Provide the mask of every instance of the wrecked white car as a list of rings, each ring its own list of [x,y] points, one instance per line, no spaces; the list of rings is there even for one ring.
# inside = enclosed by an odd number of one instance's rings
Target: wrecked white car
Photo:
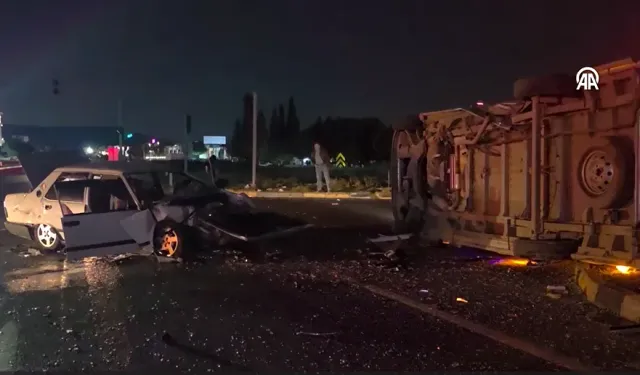
[[[35,154],[21,159],[24,170],[33,187],[29,193],[9,194],[4,199],[5,227],[10,233],[36,242],[44,249],[53,250],[65,247],[68,259],[135,253],[147,248],[161,256],[182,257],[185,252],[236,240],[247,242],[265,240],[287,235],[309,227],[306,223],[276,214],[256,211],[250,199],[244,194],[235,194],[183,172],[170,170],[162,165],[145,162],[96,162],[53,168],[51,162],[45,163]],[[171,174],[172,185],[168,183]]]

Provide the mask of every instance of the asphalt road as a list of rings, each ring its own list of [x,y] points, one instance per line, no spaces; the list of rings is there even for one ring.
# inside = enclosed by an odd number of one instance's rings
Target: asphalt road
[[[609,318],[598,312],[590,318],[600,329],[578,325],[575,331],[551,325],[529,323],[541,312],[519,297],[512,301],[497,287],[507,288],[526,276],[510,270],[461,261],[483,259],[477,252],[433,251],[428,259],[407,263],[392,263],[375,258],[376,251],[366,244],[366,238],[390,233],[388,203],[373,201],[320,201],[266,200],[257,202],[260,207],[304,218],[317,227],[298,236],[240,252],[222,249],[203,254],[198,262],[183,264],[160,262],[150,258],[134,258],[118,262],[94,261],[67,264],[60,255],[31,255],[23,242],[0,230],[0,272],[4,278],[0,295],[3,315],[0,324],[0,370],[164,370],[171,368],[179,372],[230,370],[270,371],[425,371],[432,370],[485,371],[512,370],[551,371],[591,368],[633,368],[638,345],[619,339],[605,339],[602,326]],[[580,300],[548,301],[541,299],[534,302],[545,308],[537,319],[562,321],[559,316]],[[508,316],[519,303],[520,322],[530,328],[521,332],[512,326],[496,324],[495,320],[514,323]],[[532,275],[532,283],[547,283],[550,276]],[[495,292],[498,303],[489,303],[488,292]],[[530,330],[547,333],[540,340]],[[438,280],[425,280],[424,275],[435,275]],[[399,297],[400,292],[411,297],[411,301]],[[592,313],[587,306],[580,313]],[[467,299],[457,303],[459,296]]]

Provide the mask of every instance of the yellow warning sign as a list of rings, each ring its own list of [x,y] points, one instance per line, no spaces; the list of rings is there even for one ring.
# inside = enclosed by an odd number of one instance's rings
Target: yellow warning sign
[[[346,160],[343,154],[342,153],[338,153],[337,157],[336,155],[335,163],[337,167],[346,167]]]

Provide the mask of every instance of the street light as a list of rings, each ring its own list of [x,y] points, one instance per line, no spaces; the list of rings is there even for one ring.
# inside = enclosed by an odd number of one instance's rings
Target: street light
[[[131,133],[127,133],[126,137],[127,139],[131,139],[133,136],[133,134]]]

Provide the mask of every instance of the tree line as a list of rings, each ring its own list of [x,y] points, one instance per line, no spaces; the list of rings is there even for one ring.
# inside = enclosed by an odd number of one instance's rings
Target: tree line
[[[324,146],[334,158],[339,152],[344,155],[348,162],[366,163],[372,160],[388,160],[393,130],[376,118],[346,118],[318,117],[314,123],[302,130],[294,99],[290,97],[286,107],[281,104],[272,109],[270,118],[268,123],[263,111],[258,109],[257,117],[258,153],[260,161],[273,161],[290,159],[294,157],[305,157],[310,155],[313,143],[318,142]],[[244,113],[242,119],[236,120],[230,143],[230,152],[233,156],[250,161],[252,154],[253,107],[253,97],[249,94],[244,97]]]

